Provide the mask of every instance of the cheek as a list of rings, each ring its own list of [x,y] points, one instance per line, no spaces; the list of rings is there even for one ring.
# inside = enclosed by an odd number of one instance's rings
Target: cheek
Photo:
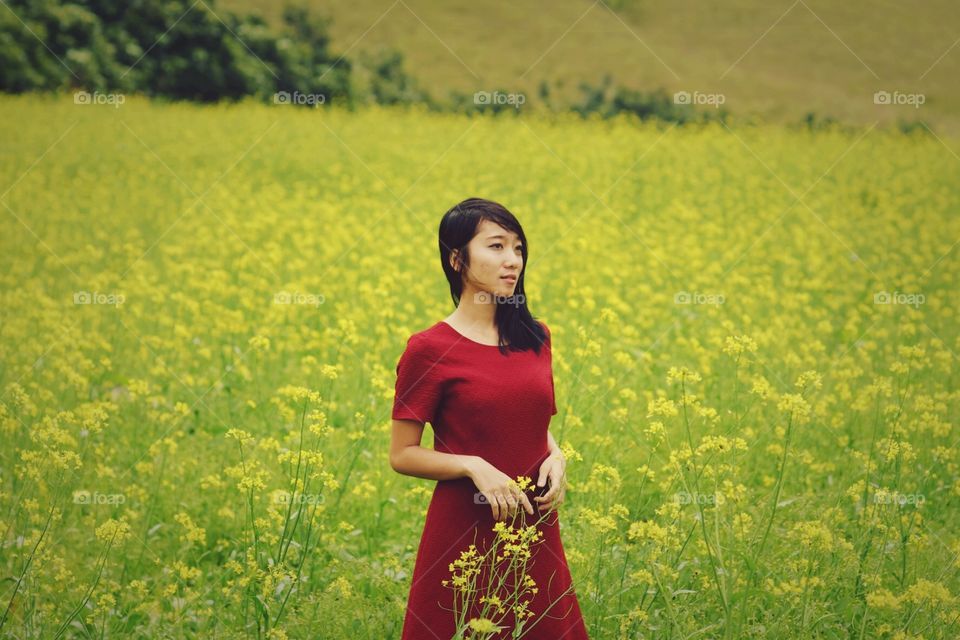
[[[474,262],[476,274],[482,278],[486,278],[497,272],[498,267],[497,262],[494,255],[487,251],[482,251],[475,254],[476,258]]]

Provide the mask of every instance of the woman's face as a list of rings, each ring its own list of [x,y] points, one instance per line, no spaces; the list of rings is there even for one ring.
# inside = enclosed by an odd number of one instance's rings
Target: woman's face
[[[470,263],[468,269],[464,270],[465,288],[469,285],[481,291],[486,291],[499,296],[511,296],[514,292],[517,280],[523,268],[523,259],[521,251],[521,241],[517,235],[488,220],[482,220],[477,232],[468,245]]]

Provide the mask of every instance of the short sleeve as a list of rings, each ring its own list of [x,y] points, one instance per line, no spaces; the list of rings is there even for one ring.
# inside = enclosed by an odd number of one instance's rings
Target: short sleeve
[[[403,353],[398,362],[396,370],[397,375],[392,415],[393,419],[412,420],[433,425],[442,396],[442,384],[441,371],[422,338],[411,336]]]

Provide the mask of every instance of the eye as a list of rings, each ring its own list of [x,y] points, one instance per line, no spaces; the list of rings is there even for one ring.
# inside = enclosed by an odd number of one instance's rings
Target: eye
[[[502,248],[504,244],[500,243],[495,243],[489,246],[492,248],[493,247],[498,247]]]

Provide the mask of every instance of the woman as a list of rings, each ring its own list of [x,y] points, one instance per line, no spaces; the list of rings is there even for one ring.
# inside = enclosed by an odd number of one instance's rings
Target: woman
[[[448,585],[451,564],[472,543],[482,551],[490,547],[495,523],[507,521],[519,527],[535,523],[544,538],[535,544],[527,572],[536,584],[536,593],[529,598],[532,616],[524,617],[524,638],[578,640],[587,636],[562,546],[556,509],[564,501],[565,459],[547,426],[556,413],[549,329],[530,315],[524,295],[524,269],[528,254],[525,235],[517,219],[501,204],[473,197],[448,210],[439,224],[440,257],[456,309],[445,319],[411,336],[397,366],[396,394],[392,412],[391,466],[399,473],[437,481],[427,514],[416,560],[402,635],[403,640],[450,639],[455,633],[454,592]],[[420,446],[423,427],[429,421],[436,441],[432,450]],[[513,482],[520,475],[536,480],[536,489],[530,496]],[[516,620],[509,610],[501,634],[492,637],[509,637]]]

